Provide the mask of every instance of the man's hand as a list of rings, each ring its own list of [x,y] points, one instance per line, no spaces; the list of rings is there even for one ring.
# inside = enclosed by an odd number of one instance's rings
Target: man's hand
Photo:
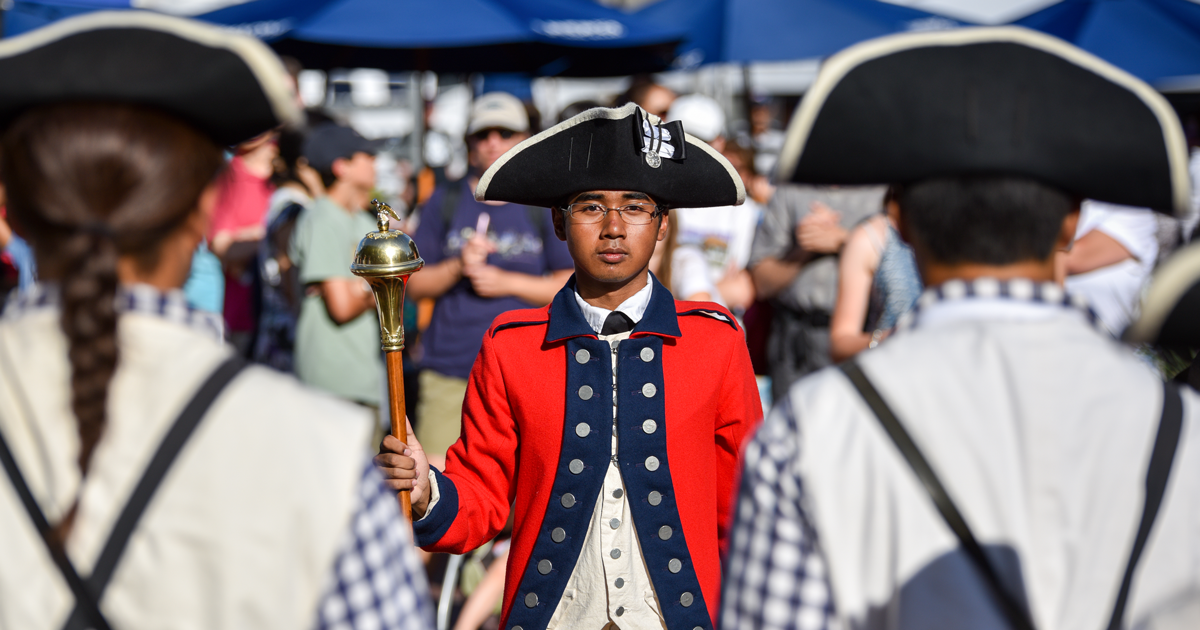
[[[488,240],[483,234],[476,234],[465,242],[462,247],[460,255],[463,263],[464,268],[485,265],[488,255],[496,251],[495,245]]]
[[[411,424],[406,418],[408,437],[408,445],[391,435],[385,436],[381,444],[380,453],[374,457],[374,463],[384,477],[386,485],[396,491],[411,490],[411,502],[414,520],[422,518],[427,510],[429,501],[429,462],[412,429]]]
[[[810,213],[801,220],[796,229],[796,236],[797,242],[801,249],[805,251],[820,254],[832,254],[837,253],[845,242],[848,232],[840,223],[840,214],[822,202],[814,201],[810,206]]]
[[[481,264],[477,265],[464,266],[463,275],[470,280],[473,290],[480,296],[486,298],[504,297],[512,294],[509,272],[492,265]]]

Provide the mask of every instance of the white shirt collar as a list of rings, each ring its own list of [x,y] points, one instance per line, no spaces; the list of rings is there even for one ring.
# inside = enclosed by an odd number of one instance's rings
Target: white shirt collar
[[[653,283],[649,277],[645,287],[623,302],[615,310],[623,313],[631,319],[636,325],[643,316],[649,304]],[[588,304],[576,290],[574,294],[577,303],[580,307],[585,319],[594,331],[599,334],[603,328],[604,321],[612,311]]]
[[[1107,331],[1081,295],[1067,293],[1058,284],[1037,282],[1021,278],[1006,280],[980,278],[972,281],[951,280],[939,286],[926,288],[912,309],[902,317],[896,329],[939,325],[966,320],[989,320],[1032,321],[1049,319],[1067,313],[1101,330]]]

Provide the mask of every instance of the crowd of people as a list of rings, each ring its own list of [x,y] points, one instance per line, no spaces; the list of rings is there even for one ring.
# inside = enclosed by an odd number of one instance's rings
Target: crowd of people
[[[1200,622],[1200,436],[1200,370],[1193,368],[1200,265],[1186,257],[1200,198],[1189,196],[1187,144],[1177,117],[1149,87],[1053,39],[1012,28],[912,34],[846,50],[823,71],[791,121],[774,121],[764,100],[747,98],[747,125],[738,133],[718,101],[637,78],[612,103],[575,102],[542,129],[530,106],[504,91],[476,95],[465,128],[467,174],[417,173],[410,213],[400,221],[425,262],[406,284],[408,440],[388,434],[388,390],[374,292],[349,267],[357,243],[376,228],[376,155],[384,145],[297,98],[298,67],[248,37],[158,14],[102,12],[67,20],[0,50],[0,70],[43,82],[0,88],[0,252],[6,301],[0,321],[0,465],[0,602],[0,627],[225,627],[432,628],[436,593],[455,607],[454,628],[641,628],[1196,627]],[[439,554],[477,554],[481,567],[459,579]],[[1122,133],[1079,132],[1080,86],[1087,86],[1089,119]],[[395,493],[410,493],[413,522],[404,524]]]

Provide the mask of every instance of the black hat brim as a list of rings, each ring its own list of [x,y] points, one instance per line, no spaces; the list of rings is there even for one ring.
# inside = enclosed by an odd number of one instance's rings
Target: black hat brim
[[[1160,266],[1153,276],[1142,303],[1139,316],[1124,332],[1123,338],[1130,343],[1150,343],[1161,346],[1181,348],[1200,348],[1200,245],[1192,245],[1179,251]]]
[[[1059,39],[1017,26],[895,35],[856,45],[830,58],[796,111],[779,162],[779,179],[801,183],[838,184],[902,183],[943,176],[997,174],[1029,177],[1081,197],[1175,213],[1184,212],[1190,199],[1186,143],[1176,114],[1160,95],[1139,79]]]
[[[678,208],[729,206],[744,203],[745,191],[741,178],[728,160],[701,140],[685,133],[673,135],[677,159],[662,158],[657,166],[652,166],[642,149],[639,126],[643,118],[656,126],[660,120],[631,103],[619,108],[598,108],[586,111],[523,141],[498,159],[482,176],[475,193],[477,199],[546,207],[558,205],[570,196],[590,190],[625,190],[646,193],[658,204]],[[666,125],[668,129],[682,130],[682,126],[677,122]]]
[[[104,102],[136,104],[160,109],[189,123],[221,145],[233,145],[282,124],[299,122],[300,115],[285,81],[286,72],[277,56],[259,40],[195,21],[142,11],[103,11],[67,19],[0,43],[0,127],[6,126],[23,112],[39,105],[69,102]]]

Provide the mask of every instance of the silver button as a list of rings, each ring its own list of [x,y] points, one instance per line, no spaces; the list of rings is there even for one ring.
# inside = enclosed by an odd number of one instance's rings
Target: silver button
[[[664,525],[659,529],[658,534],[659,538],[664,541],[668,540],[672,537],[673,532],[672,528]]]
[[[656,456],[648,456],[645,461],[645,467],[647,470],[652,472],[658,470],[660,463]]]
[[[680,560],[676,558],[672,558],[668,564],[668,568],[671,573],[679,573],[682,568],[682,564]]]
[[[516,625],[518,626],[513,626],[511,630],[523,630],[522,626]],[[704,630],[701,628],[696,628],[698,629],[693,629],[696,630]]]
[[[561,498],[561,503],[564,508],[571,508],[575,504],[576,500],[573,494],[569,493],[565,493]]]
[[[643,361],[648,363],[654,359],[655,354],[653,349],[647,347],[642,349],[640,353],[640,357]]]
[[[647,383],[643,385],[641,392],[642,391],[643,396],[650,398],[655,395],[657,391],[656,386],[652,383]]]
[[[580,422],[582,423],[577,424],[575,431],[578,437],[584,438],[589,435],[591,430],[589,425],[586,423]]]
[[[623,587],[625,583],[624,579],[622,578],[617,578],[614,583],[615,587],[619,589]]]
[[[564,541],[566,536],[566,533],[564,529],[560,527],[557,527],[552,530],[551,535],[552,540],[556,543],[560,543]]]
[[[694,596],[689,592],[684,592],[680,598],[680,603],[685,607],[690,607],[694,602]]]
[[[530,593],[525,596],[524,601],[525,605],[530,608],[536,607],[538,603],[538,596],[534,593]]]
[[[652,491],[648,496],[649,503],[653,506],[657,506],[661,503],[662,499],[662,495],[657,491]]]
[[[584,463],[579,459],[573,459],[569,464],[569,469],[571,473],[576,474],[580,474],[584,469]]]
[[[585,385],[579,388],[578,393],[579,397],[583,400],[588,400],[593,396],[593,390],[589,385]]]
[[[622,616],[625,610],[623,607],[619,606],[615,611],[615,615],[618,616]]]
[[[618,499],[622,498],[622,497],[624,493],[622,489],[620,488],[616,488],[612,493],[613,498]]]
[[[644,432],[649,435],[654,433],[657,428],[657,424],[655,420],[651,419],[648,419],[643,422],[642,428]]]
[[[579,364],[583,364],[587,363],[590,359],[590,352],[586,349],[579,349],[575,354],[575,359]]]
[[[610,527],[615,530],[619,528],[621,523],[620,519],[616,518],[614,518],[610,520]]]
[[[621,553],[620,549],[612,549],[610,553],[610,557],[614,559],[619,559],[621,555]]]
[[[545,575],[550,573],[553,567],[552,562],[547,559],[543,559],[538,563],[537,568],[540,574]]]

